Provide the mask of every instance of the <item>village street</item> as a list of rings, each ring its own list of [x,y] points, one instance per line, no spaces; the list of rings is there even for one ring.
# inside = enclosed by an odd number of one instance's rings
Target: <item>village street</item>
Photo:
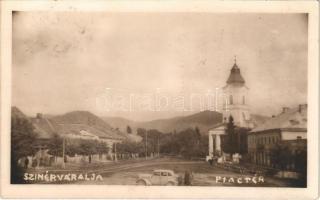
[[[119,161],[115,163],[94,163],[89,165],[76,168],[76,166],[69,166],[68,168],[59,170],[55,169],[30,170],[29,173],[43,173],[46,171],[51,174],[90,174],[101,175],[102,180],[87,180],[65,181],[58,181],[53,183],[57,184],[61,183],[66,184],[70,183],[77,184],[95,184],[118,185],[135,185],[139,174],[152,174],[153,170],[157,169],[172,170],[181,177],[184,177],[185,170],[191,171],[193,175],[192,185],[197,186],[237,186],[254,187],[258,186],[275,187],[280,187],[289,186],[287,181],[267,177],[252,179],[254,176],[251,174],[240,174],[222,169],[211,165],[204,161],[192,161],[173,158],[153,158],[155,159],[143,160],[133,160]],[[45,181],[41,181],[41,183],[46,183]]]

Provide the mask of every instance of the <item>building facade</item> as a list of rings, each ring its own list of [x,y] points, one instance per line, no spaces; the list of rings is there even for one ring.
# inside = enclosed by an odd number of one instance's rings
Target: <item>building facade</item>
[[[299,162],[295,159],[300,154],[306,152],[307,130],[307,104],[303,104],[295,108],[283,108],[283,112],[267,121],[263,124],[255,128],[249,133],[248,138],[248,154],[250,158],[252,164],[268,167],[275,168],[284,167],[285,169],[292,170],[296,169]],[[292,158],[287,160],[286,166],[277,166],[281,160],[276,160],[282,156],[274,154],[284,153],[285,151],[288,155],[283,155],[283,159]],[[277,152],[275,148],[281,148],[282,150]]]

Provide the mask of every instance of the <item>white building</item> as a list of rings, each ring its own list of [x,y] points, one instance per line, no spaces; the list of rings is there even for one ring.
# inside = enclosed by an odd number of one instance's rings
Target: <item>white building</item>
[[[232,116],[234,120],[234,124],[238,127],[248,128],[252,128],[253,124],[251,119],[249,106],[248,103],[248,92],[249,88],[245,85],[245,81],[240,72],[240,69],[235,62],[232,68],[228,79],[227,80],[227,85],[223,87],[224,100],[223,111],[222,109],[223,117],[223,121],[219,124],[209,130],[209,157],[216,155],[220,156],[222,152],[221,149],[221,135],[225,134],[225,125],[228,121],[230,116]]]

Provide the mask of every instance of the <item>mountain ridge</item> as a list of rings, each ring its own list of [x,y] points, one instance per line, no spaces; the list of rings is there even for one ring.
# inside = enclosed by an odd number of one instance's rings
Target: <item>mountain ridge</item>
[[[188,128],[193,128],[198,127],[202,133],[205,133],[209,128],[218,123],[222,122],[222,114],[218,112],[214,111],[208,111],[208,110],[185,116],[180,116],[169,118],[152,120],[143,122],[130,120],[122,117],[101,117],[112,126],[119,128],[122,131],[126,131],[126,126],[130,126],[131,128],[135,130],[138,128],[152,129],[156,129],[162,132],[167,133],[176,131],[180,131],[184,130]]]
[[[169,118],[159,119],[147,121],[138,121],[130,120],[126,118],[122,117],[100,117],[115,128],[119,128],[122,132],[126,132],[126,127],[129,126],[135,131],[139,128],[152,129],[156,129],[164,133],[167,133],[176,131],[180,131],[184,130],[188,128],[193,128],[198,127],[202,134],[207,134],[208,130],[214,126],[222,122],[222,113],[219,112],[206,110],[207,111],[202,111],[197,113],[185,116],[180,116]],[[253,114],[251,115],[253,123],[256,125],[260,124],[270,118],[270,117],[265,116],[257,114]]]

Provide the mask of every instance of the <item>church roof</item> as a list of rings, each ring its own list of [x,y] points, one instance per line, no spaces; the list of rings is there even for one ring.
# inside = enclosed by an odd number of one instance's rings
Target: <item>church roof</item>
[[[236,63],[235,63],[232,68],[231,71],[231,72],[227,81],[227,84],[237,83],[244,84],[245,82],[242,76],[241,77],[240,69],[237,65]]]

